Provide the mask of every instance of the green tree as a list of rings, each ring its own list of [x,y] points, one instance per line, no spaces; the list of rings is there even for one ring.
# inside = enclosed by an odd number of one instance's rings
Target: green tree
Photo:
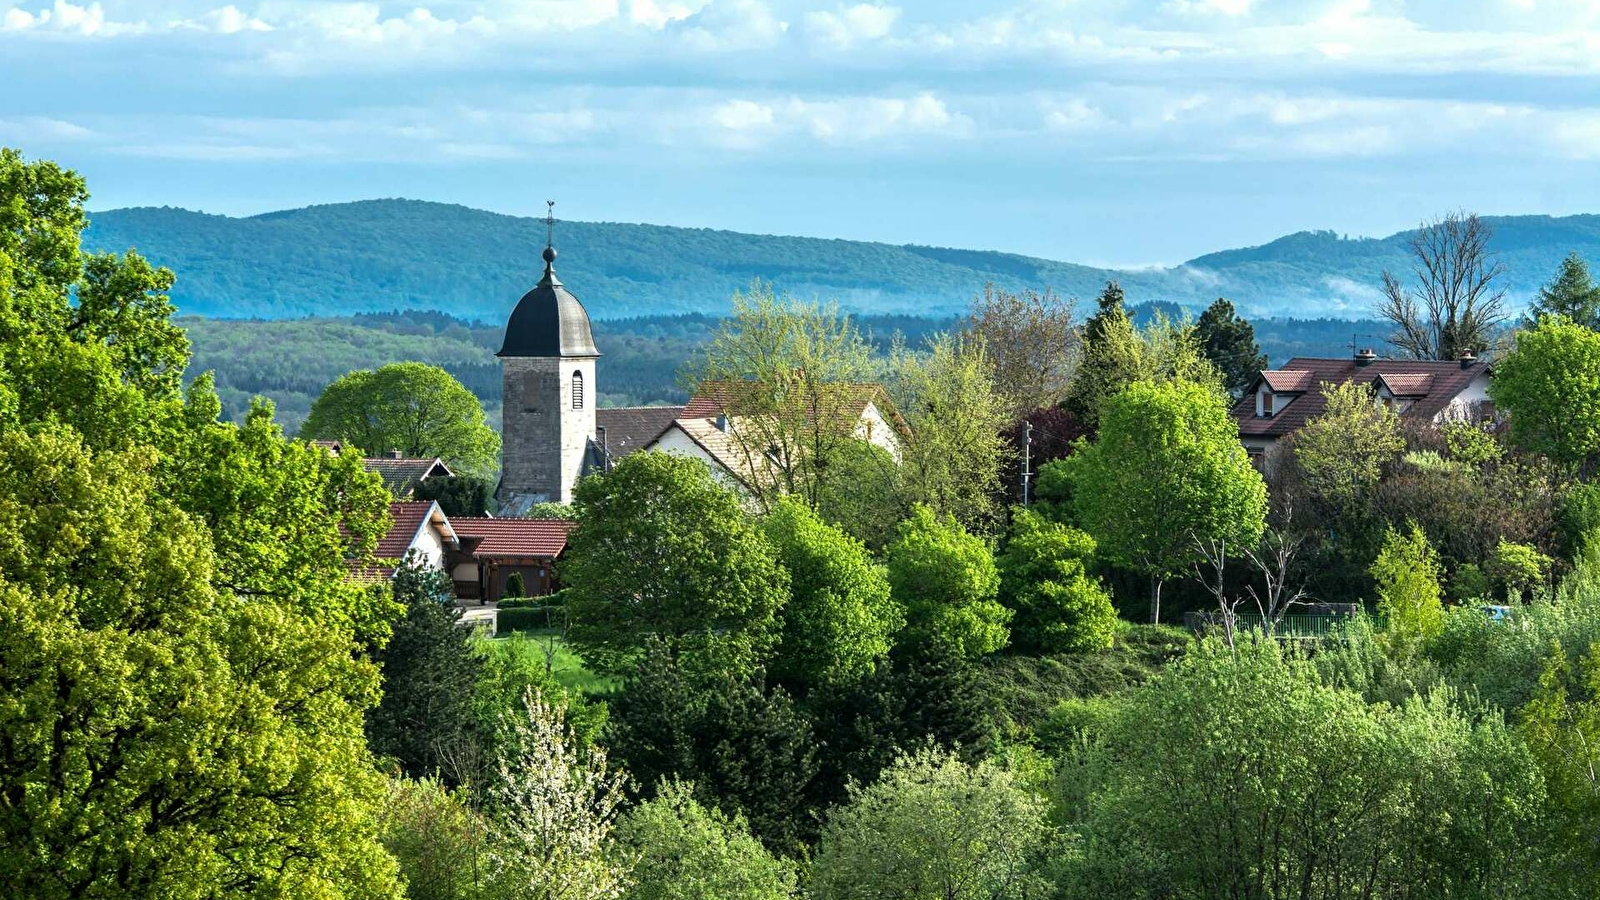
[[[1390,407],[1377,403],[1368,386],[1353,381],[1336,385],[1324,383],[1321,387],[1326,402],[1322,414],[1310,420],[1293,438],[1294,457],[1304,483],[1312,498],[1346,520],[1356,517],[1370,503],[1386,467],[1394,462],[1405,447],[1397,415]]]
[[[1507,413],[1512,441],[1525,449],[1546,455],[1560,463],[1592,467],[1600,448],[1600,334],[1561,318],[1548,318],[1532,329],[1518,333],[1514,349],[1497,363],[1489,390],[1492,400]]]
[[[1259,473],[1252,467],[1237,436],[1237,429],[1221,392],[1192,382],[1176,380],[1161,382],[1136,382],[1104,405],[1099,438],[1064,461],[1078,518],[1107,558],[1151,578],[1151,620],[1159,623],[1161,586],[1165,580],[1183,571],[1197,555],[1197,541],[1218,541],[1239,549],[1256,545],[1264,529],[1267,491]]]
[[[901,900],[1000,900],[1013,897],[1043,896],[1048,887],[1037,866],[1051,842],[1044,801],[1021,787],[1010,772],[987,760],[970,766],[944,750],[925,749],[899,759],[872,785],[851,787],[848,803],[830,812],[816,853],[809,888],[818,900],[880,897]]]
[[[1508,601],[1513,602],[1524,599],[1529,592],[1545,584],[1554,561],[1533,546],[1501,540],[1490,558],[1485,561],[1484,572],[1501,585]]]
[[[910,429],[911,438],[902,452],[899,481],[907,502],[925,504],[938,513],[952,515],[968,527],[986,529],[998,515],[998,482],[1007,449],[1002,433],[1009,420],[1006,400],[995,390],[985,346],[975,337],[943,334],[931,340],[922,354],[898,353],[893,361],[895,400]]]
[[[1555,817],[1555,830],[1563,848],[1573,856],[1580,889],[1591,888],[1600,867],[1600,851],[1593,839],[1592,824],[1600,813],[1600,720],[1600,644],[1593,645],[1575,667],[1559,644],[1553,646],[1533,698],[1520,712],[1520,730],[1546,778]]]
[[[379,820],[382,845],[395,858],[404,881],[406,900],[486,900],[494,895],[489,879],[490,867],[488,852],[489,823],[470,805],[464,789],[452,790],[436,779],[391,779],[388,797]]]
[[[375,456],[396,449],[411,457],[440,457],[448,466],[465,474],[488,475],[495,469],[501,440],[486,422],[478,399],[443,368],[417,362],[406,362],[350,372],[328,385],[313,404],[299,434],[302,439],[340,440]]]
[[[1092,432],[1100,425],[1103,404],[1136,381],[1177,379],[1221,386],[1219,372],[1203,354],[1195,326],[1186,322],[1175,323],[1160,316],[1143,330],[1136,327],[1124,308],[1122,290],[1113,281],[1099,299],[1097,313],[1086,322],[1081,363],[1062,405]]]
[[[1563,317],[1589,330],[1600,330],[1600,287],[1593,282],[1587,262],[1577,253],[1572,251],[1562,262],[1556,277],[1552,282],[1542,287],[1532,304],[1524,325],[1534,327],[1547,318]]]
[[[461,611],[455,606],[452,582],[444,572],[411,557],[396,572],[392,583],[395,599],[406,607],[406,615],[395,624],[392,638],[375,656],[383,676],[383,697],[366,718],[367,741],[375,754],[394,758],[411,777],[456,776],[440,757],[480,740],[474,695],[483,660],[472,646],[473,632],[461,623]]]
[[[680,670],[664,652],[653,652],[641,659],[622,693],[611,701],[612,722],[607,742],[647,794],[668,779],[693,781],[701,801],[745,816],[753,832],[771,849],[792,853],[813,830],[809,793],[818,769],[817,746],[810,720],[780,687],[769,688],[759,681],[722,676],[708,681]]]
[[[1000,601],[1015,613],[1011,625],[1012,645],[1021,652],[1038,653],[1081,652],[1111,648],[1118,619],[1109,594],[1089,572],[1095,550],[1094,539],[1081,530],[1051,522],[1028,509],[1013,510],[1012,531],[1002,553],[997,558],[1000,580]]]
[[[652,638],[661,641],[675,655],[687,654],[705,669],[748,672],[774,648],[780,635],[776,614],[789,597],[789,579],[770,546],[734,494],[716,482],[702,461],[661,453],[635,453],[621,460],[609,473],[581,481],[574,499],[580,525],[572,532],[563,571],[571,640],[592,667],[622,674]]]
[[[350,567],[370,566],[377,537],[387,528],[387,499],[380,482],[353,459],[341,461],[284,440],[262,406],[240,426],[217,422],[220,404],[205,375],[178,393],[188,348],[164,293],[172,277],[132,254],[101,258],[80,253],[85,185],[75,174],[0,150],[0,459],[0,503],[14,530],[0,545],[0,675],[10,699],[0,715],[0,895],[36,898],[157,896],[394,897],[394,864],[378,843],[375,813],[384,790],[362,736],[362,713],[377,700],[377,669],[366,654],[385,640],[397,606],[385,594],[350,580]]]
[[[834,304],[807,303],[773,291],[773,285],[756,280],[746,292],[734,292],[731,311],[686,370],[686,386],[693,395],[716,399],[733,422],[727,438],[745,473],[746,486],[764,509],[780,495],[795,494],[815,509],[831,477],[831,462],[840,446],[855,439],[854,403],[864,392],[874,396],[882,391],[861,381],[870,374],[870,348],[851,319]]]
[[[1260,371],[1267,368],[1268,361],[1257,343],[1251,323],[1237,314],[1232,302],[1219,298],[1204,311],[1195,324],[1195,337],[1202,353],[1221,373],[1224,386],[1234,398],[1241,396]]]
[[[493,500],[494,482],[486,477],[466,475],[454,475],[450,477],[432,477],[417,483],[412,492],[412,500],[437,500],[444,514],[451,517],[475,517],[488,515]]]
[[[996,393],[1005,401],[1008,420],[1014,420],[1037,408],[1055,406],[1064,397],[1077,361],[1080,337],[1074,314],[1074,300],[1060,297],[1048,288],[1041,292],[1029,289],[1014,293],[990,284],[972,303],[963,329],[985,348]]]
[[[1012,614],[997,601],[999,578],[992,553],[982,540],[964,530],[950,515],[938,515],[925,506],[917,506],[900,528],[898,538],[887,550],[888,576],[894,598],[905,607],[907,623],[903,642],[931,644],[959,656],[976,657],[996,651],[1005,645],[1009,636],[1006,625]]]
[[[1121,703],[1085,770],[1093,781],[1079,822],[1084,847],[1067,883],[1067,896],[1206,900],[1217,897],[1281,898],[1446,897],[1486,898],[1538,891],[1544,782],[1521,741],[1495,716],[1477,716],[1454,705],[1445,691],[1393,707],[1320,682],[1312,665],[1269,640],[1247,637],[1233,649],[1208,639]]]
[[[817,510],[824,520],[840,528],[876,552],[881,552],[890,540],[905,510],[900,465],[884,447],[862,440],[854,440],[840,445],[832,458],[830,476],[819,496]]]
[[[1377,584],[1379,613],[1387,619],[1386,633],[1398,648],[1416,648],[1439,634],[1443,626],[1443,613],[1440,582],[1441,569],[1435,552],[1420,528],[1413,523],[1408,531],[1403,532],[1390,528],[1386,534],[1382,548],[1370,571]]]
[[[629,900],[782,900],[795,895],[796,875],[792,864],[769,853],[750,833],[742,816],[727,816],[713,807],[704,806],[693,797],[693,786],[675,780],[662,785],[654,798],[637,806],[622,816],[614,840],[624,857],[632,863],[633,884],[624,896]]]
[[[904,624],[904,612],[891,596],[887,576],[861,543],[824,521],[798,500],[781,498],[762,523],[762,529],[790,578],[792,598],[783,610],[783,637],[770,669],[774,677],[803,691],[815,685],[846,683],[860,679],[891,650],[894,634]]]

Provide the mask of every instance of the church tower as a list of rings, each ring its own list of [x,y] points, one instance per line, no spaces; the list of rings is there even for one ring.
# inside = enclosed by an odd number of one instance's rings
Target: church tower
[[[544,275],[535,287],[522,297],[508,320],[503,346],[497,354],[503,366],[503,469],[497,496],[504,514],[516,515],[535,502],[570,503],[595,431],[596,382],[594,365],[598,356],[586,310],[554,274],[556,254],[551,237],[543,253]],[[553,228],[553,215],[546,221]]]

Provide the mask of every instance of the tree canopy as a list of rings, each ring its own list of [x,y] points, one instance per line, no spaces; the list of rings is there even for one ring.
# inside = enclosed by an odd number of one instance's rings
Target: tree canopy
[[[1254,329],[1250,322],[1237,314],[1232,303],[1220,297],[1202,313],[1195,324],[1195,337],[1202,354],[1220,371],[1225,389],[1234,397],[1241,396],[1259,372],[1268,367],[1268,361],[1256,341]]]
[[[1589,464],[1600,452],[1600,334],[1561,318],[1547,318],[1531,329],[1518,333],[1514,349],[1496,364],[1489,395],[1507,413],[1513,441],[1523,447],[1569,465]]]
[[[1600,329],[1600,286],[1594,283],[1587,262],[1575,251],[1563,259],[1554,281],[1541,287],[1531,306],[1527,319],[1528,325],[1535,325],[1547,318],[1560,316],[1591,330]]]
[[[329,385],[313,404],[299,435],[304,439],[338,440],[352,445],[375,457],[396,449],[410,457],[440,458],[449,466],[466,474],[484,474],[494,471],[500,447],[499,435],[489,427],[476,397],[442,368],[422,363],[402,362],[382,366],[375,370],[352,370]]]

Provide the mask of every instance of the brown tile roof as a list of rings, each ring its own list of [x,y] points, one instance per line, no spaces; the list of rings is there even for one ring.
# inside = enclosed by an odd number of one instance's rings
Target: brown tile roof
[[[1364,366],[1358,366],[1354,358],[1293,358],[1275,373],[1307,373],[1293,376],[1295,384],[1303,377],[1309,379],[1306,391],[1294,398],[1274,417],[1255,416],[1255,385],[1233,406],[1232,414],[1238,422],[1241,435],[1277,437],[1291,433],[1324,411],[1326,400],[1320,387],[1322,383],[1340,384],[1355,380],[1376,382],[1381,376],[1392,392],[1417,399],[1402,415],[1410,417],[1431,418],[1440,412],[1463,390],[1489,367],[1487,360],[1478,360],[1463,368],[1460,362],[1377,359]],[[1403,393],[1395,388],[1398,382],[1408,392],[1422,388],[1422,394]],[[1260,376],[1272,385],[1269,371]]]
[[[370,566],[352,566],[352,576],[358,580],[369,581],[392,577],[398,562],[402,560],[430,514],[437,506],[436,501],[397,501],[388,505],[392,523],[388,530],[380,539],[373,553],[378,564]],[[437,516],[443,524],[448,537],[454,535],[441,511]]]
[[[448,477],[453,474],[440,458],[378,457],[365,457],[362,463],[367,471],[379,474],[387,488],[398,498],[409,497],[418,482],[430,477]]]
[[[465,544],[472,544],[471,553],[474,558],[521,557],[554,558],[564,550],[570,532],[577,524],[571,521],[555,519],[468,517],[457,517],[450,520],[457,534]]]
[[[649,406],[641,407],[599,408],[595,410],[597,428],[605,428],[606,447],[613,456],[619,458],[635,451],[641,450],[665,430],[672,420],[684,414],[685,406]]]
[[[1398,397],[1416,397],[1425,396],[1430,391],[1434,376],[1430,374],[1387,374],[1379,376],[1391,393]]]
[[[1314,376],[1312,372],[1304,370],[1269,370],[1261,372],[1261,376],[1274,392],[1291,393],[1298,393],[1308,391],[1314,384]]]
[[[343,447],[341,442],[336,440],[313,440],[309,442],[312,447],[329,451],[333,455],[337,456],[342,451]]]

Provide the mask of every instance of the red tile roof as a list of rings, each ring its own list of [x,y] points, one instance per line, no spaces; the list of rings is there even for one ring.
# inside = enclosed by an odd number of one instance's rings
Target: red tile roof
[[[1283,375],[1288,383],[1300,383],[1303,378],[1308,387],[1273,417],[1255,416],[1255,384],[1233,407],[1232,414],[1239,423],[1240,435],[1277,437],[1291,433],[1324,411],[1326,400],[1321,388],[1322,383],[1340,384],[1351,381],[1378,381],[1381,376],[1395,394],[1417,398],[1401,415],[1430,419],[1441,411],[1476,378],[1489,369],[1487,360],[1477,360],[1464,367],[1460,362],[1377,359],[1360,367],[1354,358],[1294,358],[1285,363],[1282,369],[1262,373],[1261,378],[1271,386],[1274,378]]]
[[[389,507],[393,523],[388,531],[379,541],[375,554],[376,558],[390,560],[399,559],[404,556],[421,527],[431,508],[435,505],[434,501],[406,501],[391,503]]]
[[[1261,376],[1273,391],[1287,393],[1296,393],[1308,391],[1314,384],[1314,376],[1312,372],[1304,370],[1269,370],[1261,372]]]
[[[569,533],[577,524],[569,520],[520,518],[456,517],[450,520],[457,534],[465,544],[475,544],[470,551],[474,558],[509,557],[555,558],[564,550]]]

